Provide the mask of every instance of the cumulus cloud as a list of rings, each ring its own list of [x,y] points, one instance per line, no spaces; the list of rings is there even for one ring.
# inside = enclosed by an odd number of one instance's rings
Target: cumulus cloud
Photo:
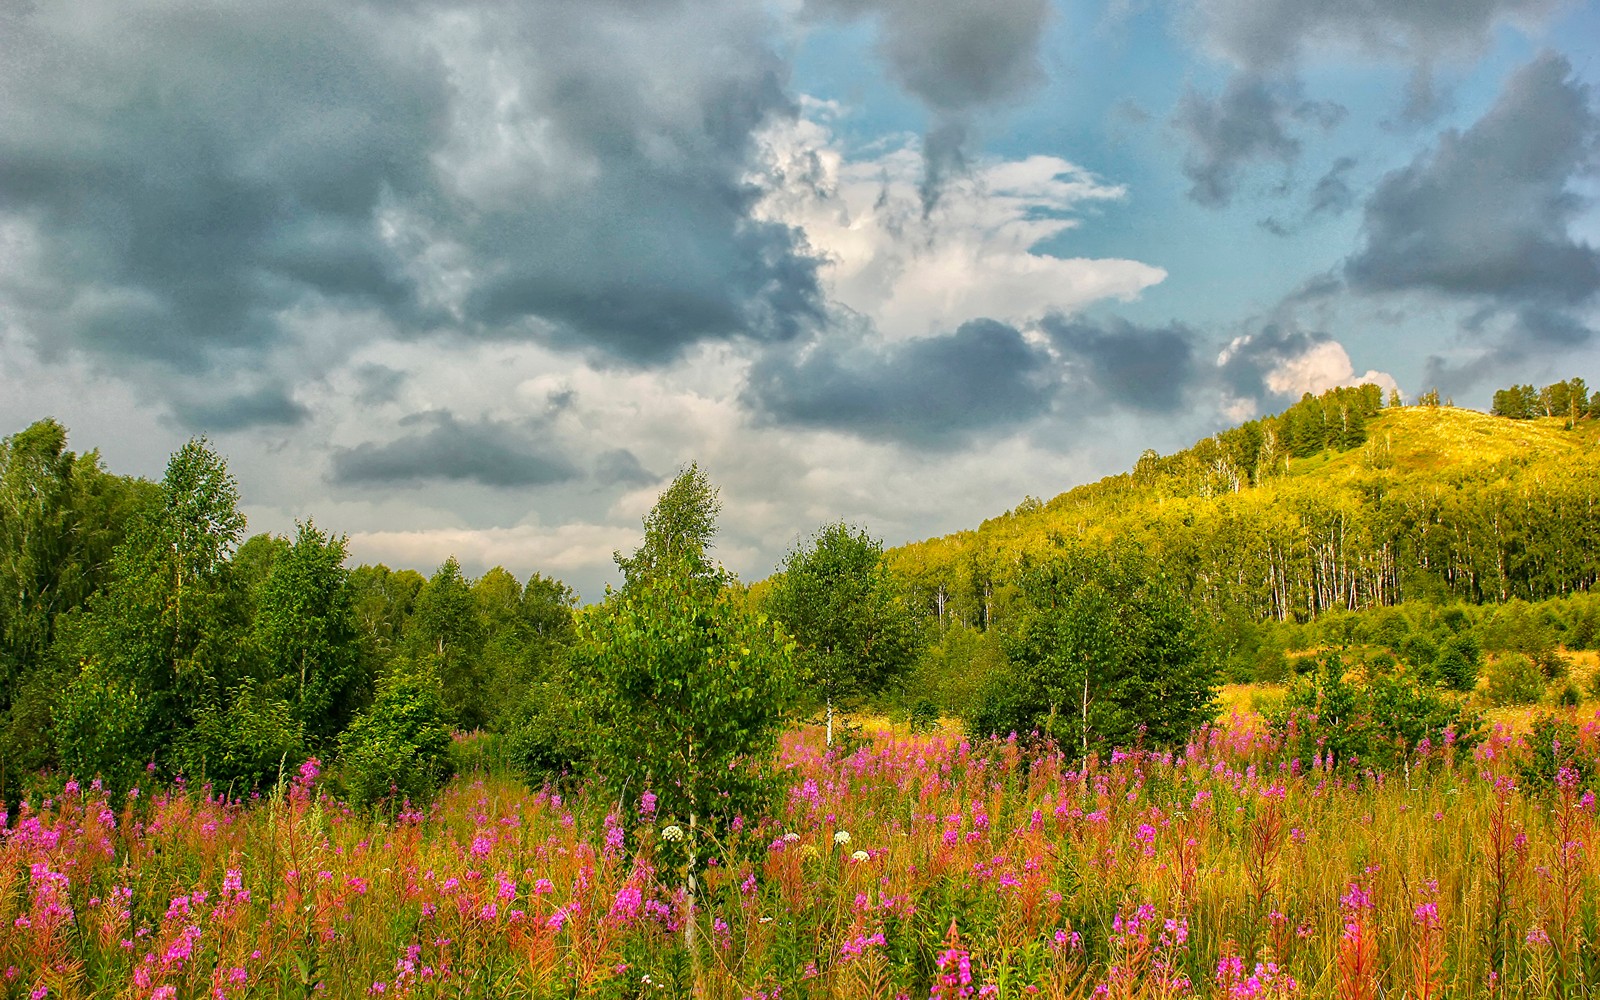
[[[1593,339],[1582,312],[1600,291],[1600,251],[1572,231],[1587,203],[1573,187],[1600,167],[1600,122],[1589,87],[1574,79],[1567,59],[1547,51],[1513,74],[1491,110],[1465,131],[1449,130],[1408,165],[1383,177],[1364,207],[1364,245],[1345,262],[1344,272],[1352,289],[1369,294],[1423,293],[1435,299],[1469,306],[1476,312],[1462,330],[1484,353],[1476,359],[1454,364],[1436,356],[1430,363],[1429,377],[1449,389],[1465,388],[1506,364],[1521,361],[1534,351],[1569,350]]]
[[[1273,322],[1231,340],[1217,356],[1215,377],[1223,392],[1224,412],[1233,419],[1243,419],[1255,413],[1264,402],[1293,400],[1308,392],[1315,394],[1337,387],[1374,383],[1389,391],[1399,389],[1393,375],[1372,369],[1358,375],[1346,348],[1326,333],[1303,330],[1289,322]]]
[[[1189,149],[1183,161],[1183,172],[1191,182],[1188,197],[1200,204],[1215,207],[1228,205],[1235,196],[1243,169],[1254,163],[1275,162],[1289,168],[1299,157],[1302,143],[1290,132],[1295,125],[1313,123],[1323,128],[1333,128],[1344,116],[1345,110],[1337,104],[1304,100],[1295,85],[1276,84],[1252,73],[1232,75],[1219,97],[1211,98],[1190,89],[1182,98],[1171,122],[1187,138]]]
[[[1581,302],[1600,290],[1600,252],[1571,235],[1571,226],[1585,205],[1568,187],[1574,179],[1595,170],[1600,128],[1587,86],[1571,79],[1571,66],[1564,57],[1546,52],[1512,76],[1496,104],[1466,132],[1445,131],[1433,148],[1382,179],[1365,206],[1365,246],[1346,262],[1345,272],[1354,288],[1374,292],[1425,290],[1441,294],[1560,305]]]
[[[814,106],[806,118],[770,133],[766,140],[774,176],[760,214],[803,231],[806,241],[824,260],[819,277],[830,301],[870,320],[882,335],[894,339],[946,332],[977,316],[1019,324],[1052,312],[1070,313],[1103,298],[1130,299],[1167,276],[1164,270],[1138,261],[1057,256],[1044,248],[1061,246],[1085,214],[1126,199],[1128,192],[1063,159],[1043,155],[1004,161],[984,160],[948,186],[937,209],[923,213],[918,192],[920,166],[915,149],[905,144],[865,157],[846,156],[828,129],[831,106]]]
[[[1049,357],[1012,327],[992,320],[973,320],[949,335],[905,341],[877,348],[817,346],[795,359],[772,355],[755,364],[744,397],[749,406],[780,422],[847,431],[867,438],[936,446],[962,443],[973,430],[1012,426],[1046,410],[1054,388],[1047,376]]]
[[[1040,44],[1050,13],[1049,0],[808,0],[804,9],[814,17],[846,18],[875,17],[878,25],[878,51],[892,79],[929,109],[934,121],[924,140],[924,177],[919,189],[928,208],[942,196],[945,182],[961,173],[966,159],[966,144],[976,110],[1000,106],[1041,83],[1044,77],[1040,59]]]
[[[541,486],[572,480],[580,474],[567,458],[553,450],[536,427],[486,419],[462,421],[446,410],[413,414],[399,421],[401,427],[415,429],[388,443],[366,442],[351,448],[336,449],[333,454],[331,480],[339,485],[419,485],[428,481],[472,482],[491,487]]]
[[[43,351],[78,350],[113,367],[130,359],[184,374],[249,363],[286,343],[295,322],[316,310],[365,310],[395,334],[416,337],[445,326],[485,337],[555,342],[632,363],[657,364],[706,338],[790,339],[819,316],[814,261],[793,229],[751,214],[761,195],[756,134],[794,112],[768,14],[736,1],[644,6],[619,0],[586,4],[581,19],[560,5],[420,2],[397,6],[298,0],[269,5],[87,1],[9,7],[0,44],[0,224],[29,265],[0,274],[0,305]]]

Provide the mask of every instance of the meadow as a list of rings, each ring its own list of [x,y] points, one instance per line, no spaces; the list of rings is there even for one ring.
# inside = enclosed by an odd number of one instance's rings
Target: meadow
[[[1284,741],[1250,715],[1236,713],[1169,754],[1130,749],[1077,767],[1047,747],[879,732],[856,747],[825,750],[814,728],[791,731],[780,748],[783,793],[768,818],[736,821],[714,839],[655,813],[648,792],[621,803],[596,786],[554,791],[482,774],[457,778],[428,808],[359,813],[326,792],[314,761],[262,799],[230,801],[208,789],[173,788],[112,803],[93,786],[75,786],[4,818],[0,865],[0,996],[193,998],[406,996],[807,998],[812,997],[1582,997],[1600,983],[1600,875],[1592,765],[1600,748],[1600,717],[1570,715],[1582,741],[1572,765],[1541,781],[1525,737],[1502,725],[1475,748],[1425,745],[1390,773],[1287,757]],[[687,890],[691,849],[698,858],[693,903]]]

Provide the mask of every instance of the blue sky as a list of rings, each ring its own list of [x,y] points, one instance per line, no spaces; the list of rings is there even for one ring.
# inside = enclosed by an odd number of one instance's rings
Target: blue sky
[[[722,559],[748,579],[766,575],[790,545],[829,519],[852,519],[893,543],[970,526],[1029,495],[1048,496],[1318,390],[1364,380],[1484,407],[1495,387],[1595,372],[1600,289],[1600,5],[1549,0],[773,0],[600,0],[223,3],[44,1],[0,7],[0,432],[52,414],[114,470],[158,477],[167,454],[192,435],[207,434],[239,476],[253,530],[285,531],[305,516],[349,537],[354,559],[429,569],[453,553],[474,573],[495,565],[562,576],[595,598],[661,486],[692,460],[723,490]]]

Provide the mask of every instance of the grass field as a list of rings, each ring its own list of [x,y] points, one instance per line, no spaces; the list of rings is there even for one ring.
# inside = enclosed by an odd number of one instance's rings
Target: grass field
[[[431,808],[379,819],[355,814],[323,793],[312,770],[270,799],[237,804],[183,789],[112,805],[88,787],[6,819],[0,863],[0,994],[10,997],[678,996],[753,997],[1583,996],[1600,984],[1600,870],[1592,777],[1600,723],[1583,716],[1580,765],[1547,788],[1528,783],[1521,737],[1503,728],[1473,752],[1432,747],[1394,773],[1334,773],[1314,760],[1286,760],[1274,735],[1240,715],[1173,754],[1125,753],[1081,767],[1007,743],[969,746],[952,737],[879,736],[849,754],[827,753],[808,730],[782,747],[784,791],[772,815],[700,840],[697,893],[686,892],[690,844],[662,837],[673,818],[650,815],[646,796],[622,804],[592,788],[563,795],[484,777],[458,779]]]

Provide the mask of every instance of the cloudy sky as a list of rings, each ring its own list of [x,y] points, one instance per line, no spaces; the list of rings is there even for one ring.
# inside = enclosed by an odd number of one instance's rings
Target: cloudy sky
[[[1366,379],[1484,407],[1495,386],[1581,374],[1600,382],[1600,4],[1535,0],[479,0],[213,0],[0,0],[0,434],[52,414],[114,471],[159,476],[168,454],[191,435],[208,434],[240,480],[253,530],[287,531],[304,516],[350,536],[354,559],[429,569],[453,552],[473,574],[495,564],[559,576],[596,598],[661,486],[695,459],[724,493],[720,558],[746,578],[763,577],[795,540],[832,518],[860,521],[891,544],[973,525],[1031,494],[1046,497],[1315,390]]]

